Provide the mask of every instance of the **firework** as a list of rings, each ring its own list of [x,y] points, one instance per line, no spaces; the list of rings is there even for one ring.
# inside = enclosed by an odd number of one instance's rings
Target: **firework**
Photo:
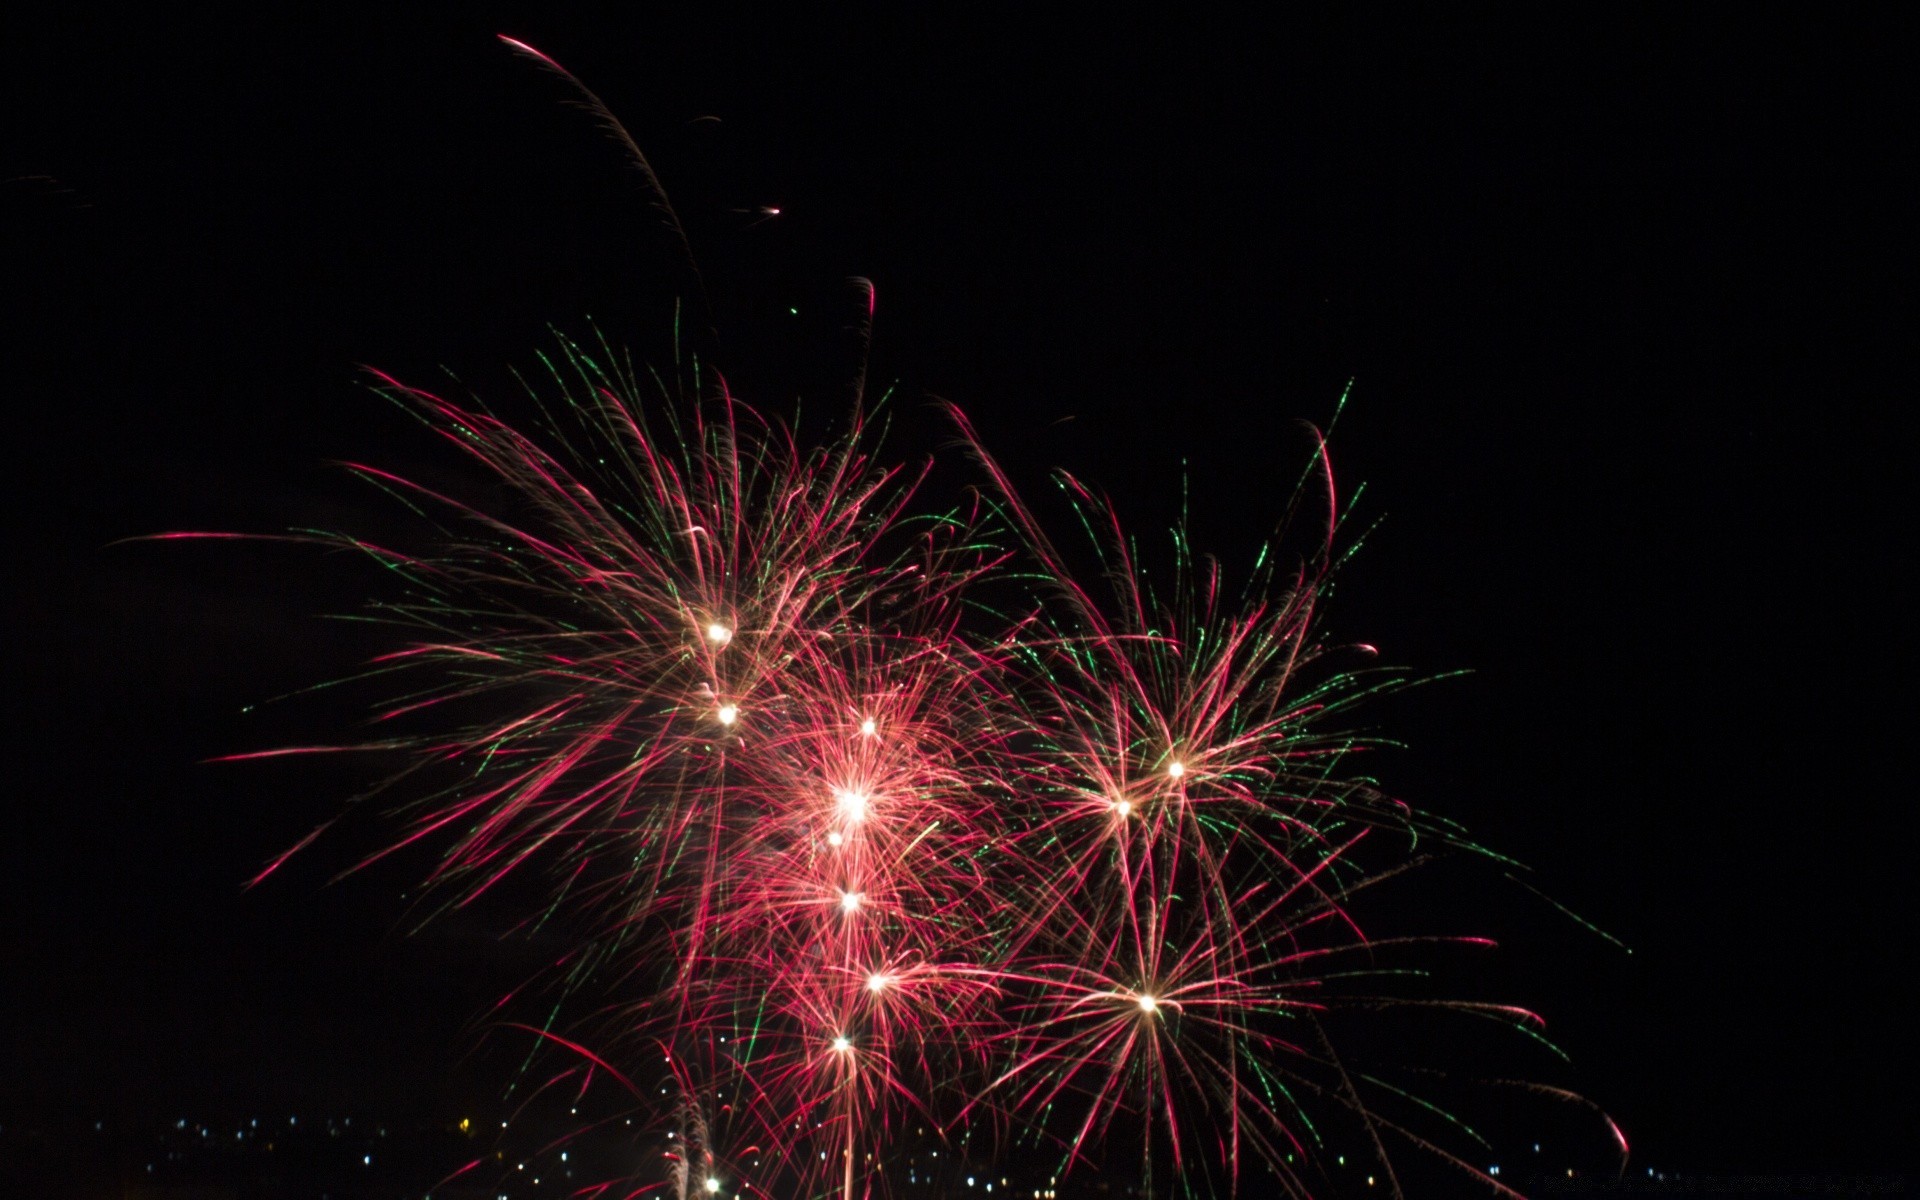
[[[1030,1145],[1066,1170],[1092,1165],[1117,1122],[1139,1131],[1144,1187],[1230,1192],[1257,1164],[1294,1197],[1317,1193],[1337,1125],[1376,1158],[1391,1191],[1397,1149],[1426,1149],[1504,1190],[1443,1148],[1448,1120],[1381,1075],[1348,1066],[1326,1017],[1410,1003],[1530,1025],[1527,1012],[1391,992],[1396,955],[1441,941],[1369,936],[1351,899],[1411,864],[1412,843],[1473,849],[1452,827],[1391,798],[1353,765],[1367,741],[1345,732],[1353,705],[1403,679],[1322,638],[1317,614],[1340,554],[1334,479],[1319,441],[1297,495],[1324,508],[1304,551],[1272,550],[1236,589],[1176,531],[1173,572],[1156,585],[1107,502],[1072,478],[1060,479],[1087,544],[1065,550],[956,411],[982,481],[971,507],[932,510],[919,501],[927,469],[885,462],[858,394],[839,432],[815,445],[733,397],[722,377],[691,356],[669,376],[640,372],[610,347],[561,339],[534,391],[547,418],[534,429],[381,375],[378,389],[466,457],[491,498],[469,500],[363,463],[350,469],[410,508],[422,523],[418,543],[390,547],[342,533],[296,535],[372,557],[395,582],[369,614],[396,629],[396,647],[368,668],[390,696],[359,743],[405,759],[388,787],[401,828],[385,851],[431,848],[430,892],[442,906],[467,905],[510,878],[543,880],[539,913],[581,932],[557,970],[562,1012],[536,1031],[571,1061],[544,1086],[579,1090],[607,1077],[642,1104],[666,1166],[614,1194],[659,1183],[678,1194],[863,1195],[895,1190],[901,1134],[930,1129],[948,1145]]]

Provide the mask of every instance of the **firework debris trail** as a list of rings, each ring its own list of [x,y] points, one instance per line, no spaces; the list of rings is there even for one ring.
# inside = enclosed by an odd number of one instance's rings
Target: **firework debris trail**
[[[1506,1192],[1447,1146],[1473,1134],[1393,1083],[1347,1067],[1321,1021],[1328,1011],[1423,1004],[1530,1027],[1539,1019],[1517,1008],[1390,995],[1396,951],[1447,939],[1372,938],[1349,908],[1354,894],[1417,863],[1413,843],[1478,851],[1456,829],[1388,797],[1350,764],[1365,740],[1342,732],[1354,704],[1405,679],[1321,638],[1317,612],[1340,554],[1333,472],[1319,440],[1294,500],[1324,512],[1304,554],[1269,552],[1235,595],[1178,530],[1172,577],[1156,585],[1107,502],[1074,479],[1058,479],[1078,531],[1065,550],[956,410],[949,412],[983,482],[967,507],[925,507],[926,470],[885,463],[858,397],[839,434],[815,445],[735,399],[711,367],[683,358],[672,377],[639,373],[611,347],[560,339],[540,385],[540,432],[381,375],[378,389],[470,459],[504,502],[473,504],[368,464],[350,468],[409,507],[426,526],[425,549],[382,546],[344,533],[291,535],[369,555],[398,581],[371,614],[404,632],[404,642],[369,668],[392,697],[361,742],[235,757],[367,748],[405,756],[390,789],[402,829],[382,853],[432,846],[431,892],[448,908],[471,903],[510,876],[546,880],[541,917],[564,910],[583,935],[558,968],[567,1017],[533,1029],[576,1062],[549,1083],[615,1079],[667,1134],[663,1173],[604,1194],[866,1195],[891,1192],[889,1151],[909,1126],[938,1129],[950,1145],[1028,1143],[1070,1170],[1095,1153],[1118,1118],[1143,1131],[1142,1182],[1197,1194],[1234,1190],[1251,1167],[1290,1197],[1321,1192],[1331,1128],[1356,1129],[1392,1194],[1394,1150],[1417,1147]],[[622,140],[678,233],[651,169],[599,100],[544,54],[512,43],[570,81]]]

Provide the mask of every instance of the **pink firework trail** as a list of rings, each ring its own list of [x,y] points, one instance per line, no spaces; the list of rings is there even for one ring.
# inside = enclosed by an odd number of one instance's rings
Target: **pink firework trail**
[[[346,535],[302,535],[371,556],[399,583],[373,610],[405,639],[371,668],[395,686],[360,748],[405,753],[394,850],[432,847],[431,883],[446,905],[468,904],[511,876],[551,881],[543,911],[567,911],[581,938],[559,969],[576,1017],[538,1031],[572,1063],[548,1083],[581,1092],[598,1077],[651,1104],[651,1127],[668,1138],[661,1168],[581,1194],[873,1195],[900,1192],[908,1127],[963,1145],[1029,1146],[1067,1171],[1097,1167],[1116,1128],[1139,1138],[1141,1181],[1182,1194],[1233,1193],[1257,1166],[1260,1189],[1303,1197],[1332,1189],[1330,1146],[1372,1155],[1385,1190],[1400,1193],[1392,1159],[1412,1147],[1506,1192],[1447,1146],[1473,1135],[1405,1088],[1347,1065],[1327,1015],[1419,1005],[1528,1027],[1531,1013],[1393,991],[1401,955],[1447,939],[1372,938],[1350,904],[1357,893],[1415,864],[1411,842],[1475,850],[1451,827],[1390,798],[1351,765],[1366,742],[1343,732],[1353,706],[1399,678],[1367,668],[1370,648],[1328,645],[1317,615],[1339,553],[1332,469],[1319,443],[1299,492],[1325,512],[1304,555],[1271,555],[1235,590],[1176,533],[1176,568],[1156,585],[1102,498],[1062,477],[1081,535],[1065,550],[956,411],[951,415],[985,480],[971,506],[939,510],[920,502],[925,471],[883,462],[858,401],[839,435],[814,446],[736,400],[711,370],[642,378],[610,350],[563,341],[548,365],[542,433],[382,376],[380,389],[466,457],[499,500],[475,504],[370,465],[351,468],[427,521],[426,549],[380,546]],[[246,757],[355,749],[313,745]]]

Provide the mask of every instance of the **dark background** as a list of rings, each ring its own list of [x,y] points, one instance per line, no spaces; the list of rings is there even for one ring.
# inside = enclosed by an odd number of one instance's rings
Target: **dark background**
[[[350,609],[369,583],[356,567],[270,547],[112,543],[163,529],[378,528],[382,506],[325,463],[341,456],[412,465],[419,439],[356,382],[359,363],[431,385],[442,363],[488,397],[509,397],[552,323],[660,353],[678,269],[645,193],[559,85],[491,40],[506,31],[553,53],[600,92],[647,150],[689,229],[739,392],[770,410],[843,403],[853,273],[878,285],[873,380],[896,381],[904,448],[941,442],[929,396],[956,400],[1026,481],[1065,465],[1112,491],[1139,530],[1165,525],[1189,470],[1197,541],[1238,562],[1269,526],[1308,447],[1297,421],[1327,422],[1349,376],[1354,397],[1334,431],[1335,463],[1375,531],[1340,587],[1331,627],[1423,672],[1474,671],[1387,703],[1375,717],[1412,745],[1381,768],[1395,789],[1533,866],[1537,884],[1632,947],[1628,956],[1569,921],[1528,917],[1489,975],[1496,992],[1545,1011],[1582,1091],[1616,1115],[1642,1163],[1716,1170],[1876,1170],[1912,1165],[1911,703],[1911,346],[1912,68],[1893,16],[1561,12],[1254,21],[799,19],[705,7],[557,18],[474,4],[451,16],[186,18],[85,8],[27,21],[4,47],[6,338],[6,811],[0,846],[0,1095],[8,1105],[138,1114],[191,1105],[457,1107],[492,1085],[472,1019],[543,956],[475,919],[405,935],[411,864],[323,887],[367,831],[350,829],[254,893],[239,885],[361,782],[343,765],[208,767],[206,756],[328,736],[339,724],[325,704],[241,708],[348,669],[372,643],[317,613]]]

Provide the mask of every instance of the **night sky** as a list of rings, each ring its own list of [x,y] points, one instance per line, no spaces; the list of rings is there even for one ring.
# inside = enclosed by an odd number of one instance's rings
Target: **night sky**
[[[474,4],[451,16],[205,19],[69,8],[10,31],[0,72],[7,344],[5,837],[0,837],[0,1106],[147,1113],[192,1105],[452,1109],[492,1086],[473,1021],[552,947],[500,940],[488,914],[408,933],[417,859],[326,886],[382,829],[356,820],[258,891],[241,883],[366,783],[346,765],[211,766],[204,758],[350,730],[358,711],[326,700],[242,708],[344,672],[383,643],[320,614],[352,610],[371,584],[362,566],[276,546],[115,544],[164,529],[383,528],[388,509],[328,462],[346,457],[436,471],[420,434],[362,386],[361,363],[434,387],[449,369],[484,396],[509,399],[551,325],[660,352],[681,274],[644,190],[561,87],[492,40],[508,32],[558,57],[603,95],[647,152],[686,223],[736,390],[768,410],[827,414],[844,401],[853,274],[878,287],[872,379],[894,383],[902,452],[948,451],[933,396],[956,401],[1030,486],[1061,465],[1108,489],[1139,531],[1165,526],[1189,472],[1196,542],[1241,563],[1278,514],[1309,441],[1354,379],[1332,450],[1370,538],[1335,595],[1330,628],[1422,673],[1472,672],[1381,703],[1371,717],[1411,746],[1378,766],[1391,788],[1533,867],[1531,882],[1633,948],[1629,956],[1513,887],[1455,895],[1460,922],[1509,932],[1487,988],[1545,1012],[1581,1090],[1617,1117],[1641,1162],[1719,1170],[1865,1170],[1912,1166],[1912,878],[1913,455],[1910,231],[1916,181],[1910,46],[1891,16],[1561,13],[1427,23],[1348,17],[1278,22],[920,20],[807,21],[680,5],[554,18]]]

